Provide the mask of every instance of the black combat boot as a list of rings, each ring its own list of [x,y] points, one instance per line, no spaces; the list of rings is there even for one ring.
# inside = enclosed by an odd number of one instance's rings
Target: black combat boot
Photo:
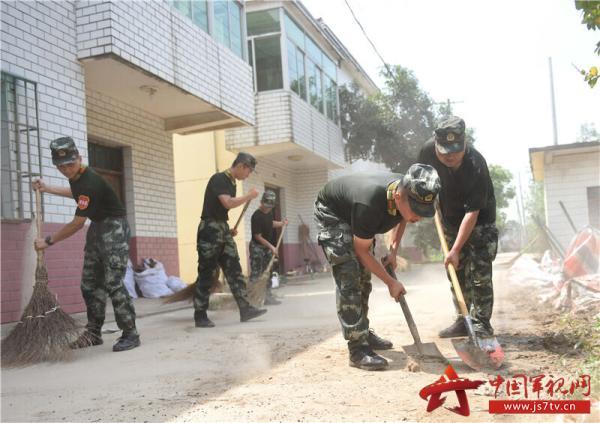
[[[215,325],[207,316],[207,312],[205,311],[195,311],[194,315],[195,325],[197,327],[202,327],[207,328],[214,327]]]
[[[377,354],[369,347],[363,347],[365,346],[350,350],[349,364],[350,366],[365,370],[380,370],[384,369],[388,367],[388,363],[386,359],[382,357]]]
[[[101,335],[101,329],[92,329],[86,328],[85,330],[76,340],[69,344],[70,349],[75,349],[84,348],[92,346],[102,345],[103,341]]]
[[[266,313],[268,311],[265,309],[259,309],[250,305],[249,306],[242,308],[240,308],[240,320],[241,322],[245,322],[252,319],[262,315]]]
[[[384,350],[393,348],[393,344],[391,341],[384,339],[380,337],[371,329],[369,329],[368,339],[368,343],[371,348],[375,350]]]
[[[124,331],[122,335],[113,346],[113,351],[117,352],[129,350],[137,347],[141,345],[139,334],[134,330],[132,331]]]
[[[463,319],[461,318],[455,321],[452,325],[445,329],[439,332],[438,336],[441,338],[447,338],[460,337],[469,336]]]

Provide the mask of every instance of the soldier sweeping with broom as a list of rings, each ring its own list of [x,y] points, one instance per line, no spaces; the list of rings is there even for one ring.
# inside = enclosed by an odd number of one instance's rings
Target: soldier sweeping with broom
[[[35,250],[43,250],[71,236],[83,228],[88,217],[92,222],[87,232],[81,290],[86,304],[88,321],[85,332],[71,344],[71,348],[79,348],[102,344],[101,329],[105,319],[106,299],[107,295],[111,298],[118,327],[122,330],[122,335],[112,348],[116,352],[128,350],[140,346],[140,340],[135,323],[135,312],[132,300],[123,283],[128,258],[130,230],[126,218],[125,209],[108,183],[97,173],[82,164],[82,159],[72,138],[64,137],[51,141],[52,162],[69,181],[69,187],[59,187],[47,185],[42,179],[33,182],[33,186],[36,190],[74,199],[77,204],[74,219],[57,232],[42,239],[35,239]]]
[[[384,267],[388,265],[395,269],[397,252],[407,223],[417,222],[423,217],[432,217],[434,213],[433,203],[441,186],[436,171],[430,166],[415,163],[405,175],[389,173],[373,174],[352,174],[329,181],[319,192],[315,205],[315,215],[319,230],[318,240],[331,266],[336,285],[337,314],[341,324],[344,337],[348,342],[350,366],[366,370],[379,370],[387,367],[387,360],[372,350],[392,348],[392,343],[379,337],[369,328],[368,301],[371,290],[371,271],[387,285],[390,296],[397,300],[406,293],[404,285],[388,274]],[[393,230],[390,252],[382,265],[372,254],[375,235]]]
[[[194,314],[195,326],[205,328],[214,327],[214,323],[207,316],[210,292],[216,268],[220,265],[240,310],[240,321],[245,322],[264,314],[267,310],[251,306],[247,299],[246,284],[243,276],[236,244],[233,238],[238,232],[231,230],[228,224],[228,211],[247,203],[258,196],[258,191],[253,187],[246,195],[236,197],[236,180],[244,180],[254,171],[256,164],[256,159],[248,153],[240,152],[229,169],[215,174],[210,178],[205,192],[203,209],[197,235],[198,267],[198,276],[195,283],[196,289],[194,293]]]
[[[251,228],[252,238],[249,244],[250,260],[251,268],[250,283],[255,284],[264,273],[269,278],[266,289],[265,305],[277,305],[282,303],[272,295],[270,276],[272,270],[268,268],[273,257],[278,255],[277,247],[272,242],[274,228],[281,228],[288,224],[287,218],[280,221],[275,221],[272,212],[275,206],[276,194],[272,191],[268,190],[263,193],[260,206],[253,214],[251,220]]]

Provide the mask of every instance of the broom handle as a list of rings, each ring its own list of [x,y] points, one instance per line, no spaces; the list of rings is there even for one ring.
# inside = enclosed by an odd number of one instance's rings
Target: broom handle
[[[285,229],[287,225],[284,225],[278,238],[278,240],[276,246],[276,250],[279,250],[280,245],[282,241],[285,230]],[[274,261],[275,257],[275,255],[273,254],[267,267],[264,272],[267,272],[271,267]]]
[[[448,264],[448,270],[455,293],[460,310],[463,316],[465,317],[469,315],[467,309],[460,285],[458,279],[455,268],[452,264]],[[449,251],[448,246],[445,238],[440,216],[439,210],[436,211],[434,218],[436,227],[442,248],[444,253],[444,257],[448,257]]]
[[[42,198],[41,193],[38,188],[36,191],[35,189],[36,197],[36,211],[35,215],[37,232],[37,238],[42,238]],[[43,265],[43,259],[44,257],[43,250],[37,250],[37,261],[38,267]]]
[[[251,200],[250,200],[246,202],[239,217],[233,229],[234,231],[237,230],[238,227],[241,222],[243,216],[248,208],[250,204]]]

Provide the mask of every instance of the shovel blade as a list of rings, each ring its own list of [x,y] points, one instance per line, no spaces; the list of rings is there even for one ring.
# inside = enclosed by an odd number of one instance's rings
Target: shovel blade
[[[448,361],[443,355],[435,343],[421,343],[420,348],[415,344],[408,345],[402,346],[403,349],[408,356],[419,358],[426,360],[432,360],[439,361],[444,363],[448,363]]]
[[[479,371],[483,369],[498,369],[502,365],[504,358],[504,352],[501,346],[495,337],[477,340],[479,345],[474,343],[471,339],[452,339],[452,343],[457,353],[463,362],[473,369]]]

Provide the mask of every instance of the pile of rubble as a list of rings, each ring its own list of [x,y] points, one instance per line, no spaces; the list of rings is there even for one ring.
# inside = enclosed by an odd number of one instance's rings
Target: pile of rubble
[[[600,231],[588,227],[579,232],[572,240],[562,259],[550,250],[546,251],[539,262],[534,259],[532,255],[524,255],[518,258],[507,272],[507,278],[511,282],[532,290],[538,297],[541,302],[550,304],[557,310],[594,315],[600,313]]]

